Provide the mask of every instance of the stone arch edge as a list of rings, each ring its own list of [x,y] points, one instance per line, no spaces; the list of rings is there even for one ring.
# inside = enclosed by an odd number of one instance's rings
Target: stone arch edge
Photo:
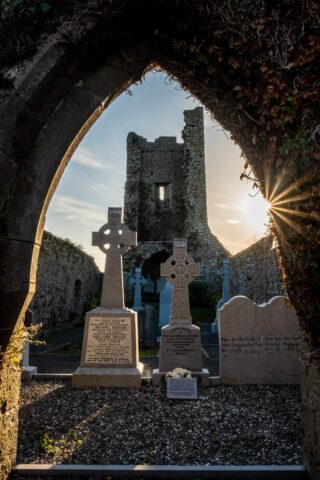
[[[35,58],[31,65],[27,68],[25,77],[17,79],[15,92],[8,93],[0,102],[1,117],[0,128],[1,137],[0,142],[0,170],[3,174],[4,182],[4,199],[0,205],[0,270],[4,273],[0,278],[0,310],[2,319],[0,331],[2,349],[5,349],[14,327],[13,319],[22,319],[35,291],[37,264],[46,212],[53,194],[68,162],[81,140],[96,120],[114,99],[142,77],[150,67],[151,61],[147,54],[147,48],[142,45],[134,45],[125,55],[120,51],[108,56],[93,72],[82,71],[77,58],[73,58],[73,71],[78,73],[71,79],[69,72],[62,80],[61,73],[71,53],[60,45],[54,38]],[[55,83],[63,87],[59,93],[55,92]],[[25,139],[23,125],[31,138]],[[44,104],[46,95],[49,99],[49,107]]]

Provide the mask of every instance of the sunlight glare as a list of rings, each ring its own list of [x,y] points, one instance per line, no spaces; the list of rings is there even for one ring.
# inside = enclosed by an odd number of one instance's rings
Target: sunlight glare
[[[266,234],[266,225],[268,224],[269,220],[268,212],[270,208],[270,205],[260,192],[254,197],[248,196],[242,204],[241,208],[244,213],[247,222],[259,230],[261,234]]]

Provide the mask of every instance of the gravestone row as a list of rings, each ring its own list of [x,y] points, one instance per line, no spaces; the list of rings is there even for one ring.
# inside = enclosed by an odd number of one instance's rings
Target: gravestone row
[[[73,375],[72,384],[76,386],[137,387],[141,386],[142,366],[139,362],[138,345],[137,312],[124,307],[122,268],[122,255],[132,246],[136,245],[136,233],[131,231],[122,222],[122,208],[108,208],[108,222],[97,232],[93,233],[93,244],[99,247],[106,255],[106,261],[101,300],[101,306],[86,314],[84,338],[80,366]],[[299,383],[300,377],[298,358],[298,349],[299,341],[298,322],[294,309],[285,308],[284,297],[277,297],[265,305],[258,306],[245,297],[241,296],[230,299],[230,278],[232,274],[227,258],[219,272],[223,278],[223,294],[217,312],[217,324],[219,332],[220,354],[220,381],[227,384],[248,383]],[[187,241],[183,239],[174,239],[173,254],[165,263],[161,264],[161,274],[166,281],[160,300],[160,325],[161,329],[159,367],[153,371],[154,384],[159,384],[168,372],[178,367],[190,370],[201,385],[208,386],[210,380],[208,370],[203,368],[199,327],[193,325],[190,310],[188,284],[200,274],[200,267],[187,252]],[[135,288],[134,308],[139,311],[141,307],[141,289],[145,282],[141,274],[141,268],[137,268],[132,282]],[[168,322],[169,305],[171,300],[171,308]]]

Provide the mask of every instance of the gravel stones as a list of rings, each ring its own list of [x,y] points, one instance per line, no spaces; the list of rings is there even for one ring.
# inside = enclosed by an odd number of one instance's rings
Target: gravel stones
[[[187,401],[167,400],[164,388],[147,386],[138,390],[118,389],[72,389],[69,383],[60,381],[44,382],[32,382],[22,386],[22,402],[19,421],[18,463],[120,464],[189,464],[193,465],[236,464],[302,464],[302,430],[300,418],[300,397],[299,388],[295,386],[217,386],[200,390],[198,401]]]

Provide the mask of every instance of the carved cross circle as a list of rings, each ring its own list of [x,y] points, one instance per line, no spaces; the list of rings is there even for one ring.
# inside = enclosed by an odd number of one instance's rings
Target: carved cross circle
[[[108,254],[112,251],[117,252],[122,255],[128,251],[131,246],[136,246],[137,242],[137,234],[129,229],[126,225],[122,223],[122,208],[108,208],[108,222],[100,228],[98,232],[93,232],[92,237],[92,245],[98,246],[103,253]]]
[[[99,232],[95,232],[93,238],[93,245],[98,246],[101,251],[106,254],[110,253],[110,249],[111,250],[119,249],[122,256],[128,251],[131,246],[135,246],[136,244],[134,240],[135,236],[135,232],[130,231],[128,227],[124,224],[120,225],[120,228],[114,225],[107,223],[100,228]]]
[[[165,277],[169,282],[177,286],[182,282],[184,283],[186,281],[189,283],[196,277],[200,275],[200,265],[195,263],[191,256],[187,252],[185,247],[180,248],[174,248],[174,254],[170,257],[167,260],[164,264],[161,264],[161,275]]]
[[[145,278],[141,275],[141,273],[136,272],[134,276],[130,281],[132,285],[136,286],[140,286],[140,287],[144,286],[146,282]]]

